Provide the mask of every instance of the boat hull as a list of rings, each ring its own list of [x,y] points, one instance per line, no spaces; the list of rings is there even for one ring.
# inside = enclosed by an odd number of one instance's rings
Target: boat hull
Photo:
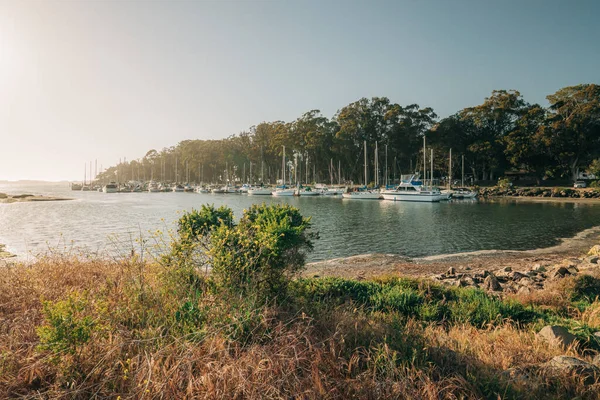
[[[101,190],[105,193],[117,193],[118,191],[118,189],[116,188],[109,188],[105,187]]]
[[[346,193],[342,194],[343,199],[364,200],[379,200],[383,197],[381,197],[381,193],[371,192],[349,192],[351,193]]]
[[[295,192],[295,190],[291,190],[286,189],[282,190],[277,190],[272,192],[272,195],[276,197],[293,196],[294,196]]]
[[[316,196],[320,195],[320,193],[316,191],[299,191],[298,194],[299,196],[304,197],[309,197]]]
[[[399,201],[422,202],[438,202],[444,199],[446,196],[439,194],[420,194],[392,193],[383,193],[382,196],[384,200]]]
[[[246,193],[249,195],[272,195],[272,190],[270,189],[251,189]]]

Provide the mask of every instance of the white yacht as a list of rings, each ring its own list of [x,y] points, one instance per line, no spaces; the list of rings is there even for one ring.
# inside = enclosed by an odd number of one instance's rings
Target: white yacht
[[[320,195],[320,192],[316,190],[312,190],[309,186],[297,190],[297,195],[303,197],[313,196],[317,196]]]
[[[408,180],[402,180],[400,184],[394,189],[388,190],[384,190],[381,194],[384,200],[401,201],[426,202],[437,202],[448,199],[448,195],[444,194],[436,187],[426,187],[422,185],[422,182],[415,180],[414,175]]]
[[[204,186],[199,186],[195,189],[196,193],[207,194],[205,193],[210,193],[210,189]]]
[[[243,194],[247,194],[250,189],[251,189],[251,185],[247,184],[243,184],[239,189],[239,192]]]
[[[292,188],[287,188],[286,186],[282,186],[282,187],[277,188],[271,193],[272,195],[277,197],[286,196],[294,196],[296,191],[296,189]]]
[[[248,195],[272,195],[273,189],[269,187],[264,186],[262,187],[253,187],[249,189],[248,190]]]
[[[118,191],[118,184],[115,182],[110,182],[103,187],[102,190],[105,193],[117,193]]]
[[[341,194],[344,199],[363,200],[378,200],[382,198],[381,192],[377,190],[368,190],[360,190]]]
[[[181,184],[177,184],[173,187],[172,191],[175,192],[184,192],[185,190],[184,186],[181,185]]]

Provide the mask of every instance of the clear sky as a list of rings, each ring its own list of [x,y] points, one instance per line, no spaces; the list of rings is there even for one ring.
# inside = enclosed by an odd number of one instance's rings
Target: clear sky
[[[306,111],[319,108],[329,118],[341,107],[362,97],[386,96],[396,103],[432,106],[441,118],[480,102],[495,89],[518,89],[527,101],[545,104],[545,96],[567,85],[600,82],[600,0],[536,0],[306,1],[54,1],[0,0],[0,179],[83,179],[83,163],[95,160],[106,167],[126,156],[128,160],[142,157],[148,149],[168,147],[184,139],[223,138],[263,121],[292,120]]]

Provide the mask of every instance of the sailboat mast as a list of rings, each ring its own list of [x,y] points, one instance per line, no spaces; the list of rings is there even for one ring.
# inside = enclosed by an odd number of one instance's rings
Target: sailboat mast
[[[431,155],[430,159],[431,165],[431,170],[430,177],[431,175],[430,185],[433,186],[433,149],[430,149]]]
[[[374,163],[375,169],[375,187],[378,187],[379,185],[379,174],[378,155],[378,144],[376,140],[375,147],[375,153],[374,157],[375,157]]]
[[[340,187],[341,185],[341,160],[338,160],[338,180]]]
[[[464,153],[462,156],[462,174],[461,187],[464,187]]]
[[[330,161],[330,184],[333,185],[333,162],[331,158]]]
[[[424,134],[423,139],[423,184],[426,185],[427,174],[426,167],[426,138]]]
[[[450,147],[449,154],[449,172],[448,189],[451,189],[452,175],[452,150]]]
[[[306,159],[305,176],[305,182],[308,186],[309,180],[309,156],[307,152],[306,154]]]
[[[385,148],[385,183],[387,189],[388,183],[388,146],[386,143]]]
[[[366,188],[368,184],[367,167],[367,145],[365,140],[364,143],[364,185]]]
[[[285,186],[285,146],[283,146],[282,164],[282,185]]]

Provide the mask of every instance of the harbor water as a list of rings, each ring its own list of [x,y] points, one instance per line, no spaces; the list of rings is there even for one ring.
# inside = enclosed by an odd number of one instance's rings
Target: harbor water
[[[561,238],[571,237],[586,229],[600,225],[600,205],[563,202],[457,201],[434,203],[417,203],[345,200],[331,196],[303,197],[285,197],[184,193],[105,193],[71,191],[66,183],[0,183],[0,192],[17,194],[31,193],[75,198],[69,201],[0,204],[0,243],[7,245],[7,250],[25,259],[50,251],[76,251],[117,253],[140,247],[140,237],[147,247],[158,241],[156,231],[162,231],[161,241],[168,242],[168,231],[173,229],[182,212],[198,208],[203,204],[228,205],[237,217],[253,203],[288,203],[299,208],[303,215],[312,219],[313,229],[320,235],[308,260],[314,261],[367,253],[387,253],[414,257],[483,250],[522,250],[553,246],[559,243]]]

